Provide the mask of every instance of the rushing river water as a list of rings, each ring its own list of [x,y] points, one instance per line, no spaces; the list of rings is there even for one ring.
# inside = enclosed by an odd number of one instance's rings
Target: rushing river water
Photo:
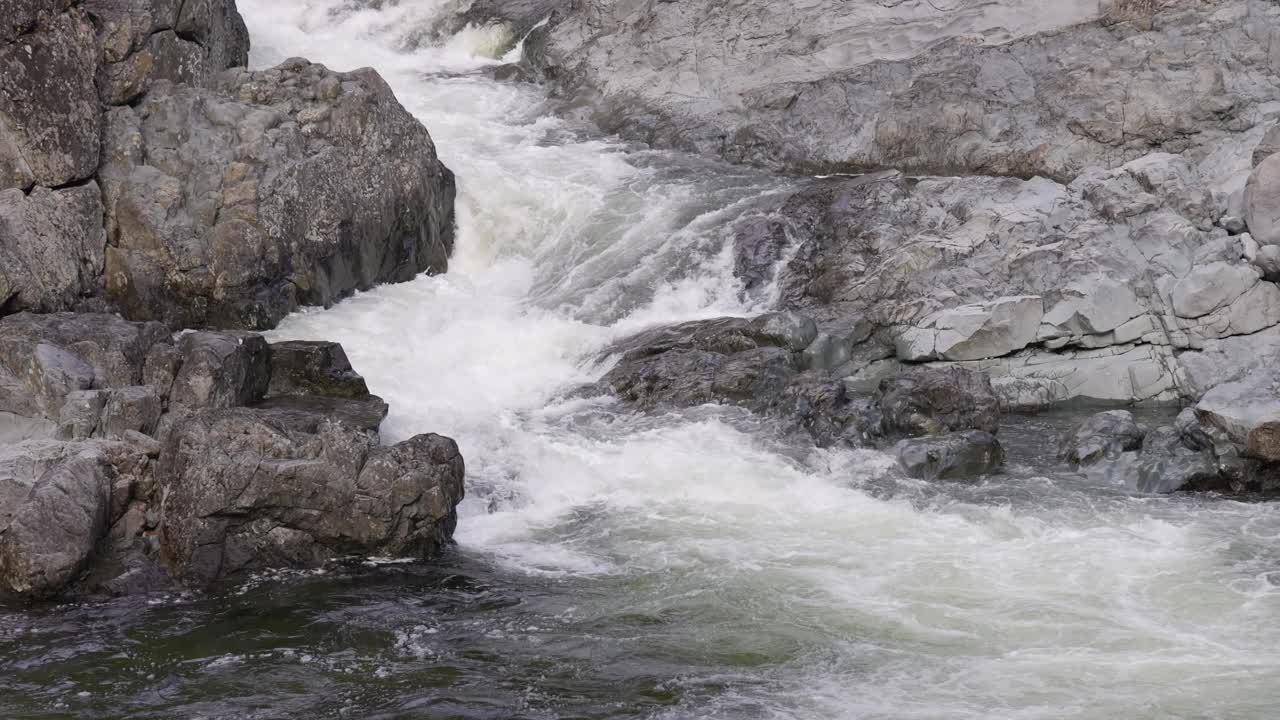
[[[565,391],[602,373],[592,359],[612,338],[655,323],[754,311],[732,278],[724,225],[762,194],[785,189],[785,181],[681,156],[643,151],[583,133],[544,113],[538,89],[488,80],[501,33],[472,30],[433,43],[429,29],[442,10],[427,0],[373,10],[339,0],[241,0],[259,66],[300,54],[338,69],[374,65],[430,131],[459,182],[457,250],[449,273],[359,295],[331,309],[289,317],[275,336],[340,340],[372,389],[393,405],[383,433],[389,441],[432,430],[456,437],[467,459],[468,487],[454,548],[434,564],[367,563],[265,577],[211,595],[177,596],[0,612],[0,718],[22,718],[325,718],[1016,719],[1274,718],[1280,706],[1280,508],[1205,497],[1140,497],[1103,479],[1060,472],[1037,459],[1066,417],[1011,418],[1001,433],[1012,457],[1007,474],[977,485],[918,483],[897,478],[883,453],[787,447],[745,414],[711,407],[647,418],[623,414],[603,399],[562,400]]]

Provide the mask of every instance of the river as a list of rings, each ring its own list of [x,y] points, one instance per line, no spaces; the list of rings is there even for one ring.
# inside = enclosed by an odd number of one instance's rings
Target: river
[[[386,441],[432,430],[458,439],[469,473],[454,547],[432,564],[375,561],[265,576],[206,595],[176,595],[0,612],[0,716],[16,719],[541,718],[989,720],[1273,718],[1280,694],[1280,505],[1191,496],[1153,497],[1044,464],[1044,447],[1070,416],[1011,417],[1000,432],[1012,456],[1007,473],[977,485],[904,481],[882,452],[793,447],[745,413],[715,407],[639,417],[571,390],[606,370],[596,358],[612,339],[654,324],[760,311],[769,292],[747,297],[732,276],[728,226],[763,195],[786,190],[789,181],[690,157],[628,146],[549,116],[539,88],[491,80],[505,35],[475,28],[438,39],[432,30],[451,8],[435,0],[376,7],[348,0],[239,0],[253,39],[252,64],[264,67],[296,54],[341,70],[373,65],[430,131],[459,184],[457,248],[447,274],[365,292],[328,309],[288,317],[272,337],[340,340],[373,391],[390,401]]]

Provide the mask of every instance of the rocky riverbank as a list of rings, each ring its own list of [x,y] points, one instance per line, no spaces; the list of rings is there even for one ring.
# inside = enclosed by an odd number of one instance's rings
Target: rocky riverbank
[[[324,342],[267,343],[259,334],[302,305],[329,305],[356,290],[445,270],[453,242],[454,176],[438,159],[428,131],[402,107],[375,70],[338,73],[297,58],[263,71],[247,71],[248,33],[232,0],[174,4],[158,0],[15,0],[0,5],[0,255],[0,583],[0,595],[42,599],[70,591],[120,593],[184,584],[197,587],[262,568],[311,567],[345,555],[431,556],[450,540],[463,490],[463,460],[454,441],[431,433],[382,447],[377,430],[388,409],[351,367],[341,346]]]
[[[788,350],[753,347],[710,361],[696,334],[675,354],[619,345],[620,363],[604,382],[640,408],[659,396],[740,402],[771,414],[779,407],[762,388],[795,394],[794,372],[830,389],[822,397],[873,393],[881,382],[925,369],[957,368],[987,374],[1002,410],[1040,410],[1060,404],[1150,404],[1195,407],[1180,449],[1196,454],[1210,447],[1224,479],[1214,487],[1270,487],[1268,437],[1280,421],[1280,399],[1265,370],[1280,349],[1280,236],[1275,231],[1280,70],[1272,55],[1278,9],[1258,0],[1062,3],[1051,9],[1032,3],[822,3],[799,9],[748,3],[621,2],[473,4],[469,20],[503,23],[525,38],[524,76],[547,84],[563,109],[632,139],[796,174],[793,191],[763,201],[734,224],[735,269],[746,293],[815,328],[806,346]],[[813,429],[805,415],[823,404],[808,401],[797,420]],[[1237,457],[1251,462],[1247,480],[1233,467]],[[1168,490],[1197,483],[1139,483]]]

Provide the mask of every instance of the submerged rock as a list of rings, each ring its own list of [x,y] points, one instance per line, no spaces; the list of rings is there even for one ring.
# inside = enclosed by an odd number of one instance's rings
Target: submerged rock
[[[996,471],[1003,465],[1004,453],[996,437],[990,433],[978,430],[972,430],[938,435],[931,435],[901,440],[893,449],[900,465],[909,477],[928,480],[952,480],[973,478]]]

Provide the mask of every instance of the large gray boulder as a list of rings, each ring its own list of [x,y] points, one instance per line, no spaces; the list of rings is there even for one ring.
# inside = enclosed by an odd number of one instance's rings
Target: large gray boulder
[[[174,327],[270,328],[299,305],[329,305],[353,291],[446,269],[453,240],[454,176],[438,161],[431,138],[372,69],[340,74],[302,60],[293,60],[261,72],[228,71],[204,88],[157,82],[136,107],[115,108],[107,116],[105,160],[101,173],[107,216],[106,290],[131,318],[160,320]]]
[[[1220,432],[1219,453],[1228,451],[1269,463],[1280,463],[1280,371],[1272,366],[1253,371],[1237,380],[1220,384],[1208,391],[1195,406],[1195,415],[1202,426]]]
[[[994,434],[998,429],[1001,412],[999,401],[986,374],[954,367],[914,369],[883,381],[876,395],[880,414],[880,432],[886,437],[909,437],[967,430],[979,430]]]

